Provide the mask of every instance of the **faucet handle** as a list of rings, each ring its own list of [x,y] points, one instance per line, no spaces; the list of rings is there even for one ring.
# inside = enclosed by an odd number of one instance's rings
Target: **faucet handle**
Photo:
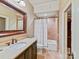
[[[14,40],[12,38],[12,44],[14,44]]]
[[[14,44],[15,39],[13,37],[12,40],[12,44]]]
[[[7,44],[9,47],[10,43],[11,42],[9,42],[5,44]]]
[[[15,43],[17,43],[17,39],[15,39]]]

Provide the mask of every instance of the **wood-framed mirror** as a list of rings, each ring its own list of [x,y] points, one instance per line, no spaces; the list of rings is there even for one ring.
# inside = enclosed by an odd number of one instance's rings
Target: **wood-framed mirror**
[[[8,36],[13,35],[26,33],[26,20],[27,16],[26,18],[26,13],[23,11],[19,9],[11,4],[4,0],[0,0],[0,37]]]

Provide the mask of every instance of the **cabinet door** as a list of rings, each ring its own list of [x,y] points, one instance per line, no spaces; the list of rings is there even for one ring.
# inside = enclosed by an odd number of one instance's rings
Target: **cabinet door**
[[[28,48],[25,52],[25,59],[29,59],[29,50]]]
[[[36,41],[33,45],[33,50],[32,48],[33,52],[33,59],[37,59],[37,43]]]
[[[29,59],[33,59],[33,53],[32,44],[29,49]]]
[[[25,52],[25,59],[33,59],[33,57],[32,46],[30,46]]]
[[[17,59],[24,59],[24,53],[23,53],[16,58]]]
[[[25,52],[25,59],[37,59],[37,46],[36,42],[30,46]]]

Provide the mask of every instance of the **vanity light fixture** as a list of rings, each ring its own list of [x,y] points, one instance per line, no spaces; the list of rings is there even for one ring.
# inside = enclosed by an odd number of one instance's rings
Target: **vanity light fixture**
[[[16,0],[14,1],[20,5],[25,7],[25,2],[22,0]]]

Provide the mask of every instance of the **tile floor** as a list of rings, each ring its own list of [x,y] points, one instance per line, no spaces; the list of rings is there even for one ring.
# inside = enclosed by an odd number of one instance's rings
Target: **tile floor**
[[[42,49],[44,50],[38,50],[38,52],[37,59],[60,59],[59,53],[54,51],[50,51],[46,49]]]

